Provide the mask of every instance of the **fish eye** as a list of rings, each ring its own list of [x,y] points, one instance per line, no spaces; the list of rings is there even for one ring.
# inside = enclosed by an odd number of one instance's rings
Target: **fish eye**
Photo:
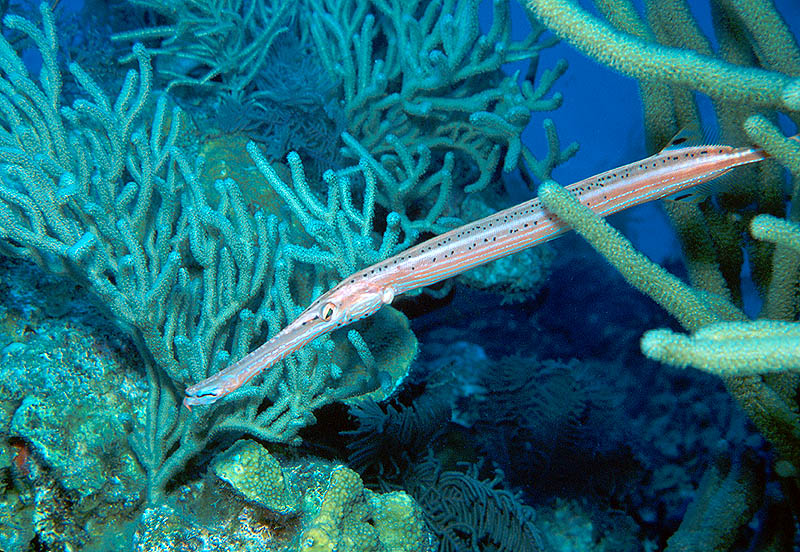
[[[335,313],[336,307],[334,303],[329,302],[324,304],[321,310],[321,316],[323,320],[327,321],[331,319]]]

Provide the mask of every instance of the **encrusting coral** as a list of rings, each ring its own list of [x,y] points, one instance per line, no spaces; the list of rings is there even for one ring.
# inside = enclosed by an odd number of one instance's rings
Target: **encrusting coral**
[[[187,526],[179,510],[160,507],[147,510],[140,519],[134,544],[141,550],[165,549],[181,535],[204,535],[192,539],[192,550],[200,550],[203,542],[222,548],[249,542],[257,550],[270,550],[314,552],[431,552],[436,546],[434,537],[428,530],[423,512],[413,499],[403,491],[376,493],[364,488],[360,475],[345,466],[321,460],[287,460],[282,464],[262,446],[252,440],[239,440],[215,459],[211,476],[204,481],[200,500],[214,500],[214,514],[206,514],[207,520]]]

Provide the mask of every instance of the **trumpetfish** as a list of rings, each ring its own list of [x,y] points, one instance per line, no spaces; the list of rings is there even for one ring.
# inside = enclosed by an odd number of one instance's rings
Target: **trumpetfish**
[[[316,338],[373,314],[400,294],[447,279],[472,268],[551,240],[569,229],[558,217],[544,208],[537,197],[436,236],[349,276],[318,298],[292,322],[263,344],[236,362],[210,377],[187,388],[183,404],[188,407],[213,403],[244,385],[257,375]],[[698,201],[710,194],[707,183],[737,167],[761,161],[769,157],[761,148],[706,144],[690,145],[686,132],[681,132],[660,152],[647,158],[587,178],[565,187],[583,204],[600,216],[604,217],[636,205],[663,198]]]

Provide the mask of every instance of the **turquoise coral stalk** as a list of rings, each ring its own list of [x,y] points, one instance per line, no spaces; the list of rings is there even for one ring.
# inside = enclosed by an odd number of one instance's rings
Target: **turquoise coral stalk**
[[[130,443],[147,473],[148,499],[158,500],[173,477],[218,434],[243,431],[270,441],[292,441],[301,427],[313,421],[313,410],[332,401],[379,388],[378,373],[364,373],[362,378],[342,376],[331,341],[323,340],[247,392],[233,398],[243,405],[235,415],[224,409],[198,417],[180,408],[178,397],[186,384],[203,378],[246,352],[255,336],[281,327],[297,310],[295,291],[308,281],[307,294],[327,284],[331,275],[321,266],[297,284],[291,256],[293,237],[276,217],[259,210],[252,214],[239,185],[231,179],[217,181],[215,202],[201,178],[202,159],[192,164],[184,138],[185,118],[163,95],[154,102],[150,59],[142,46],[134,46],[140,69],[129,71],[115,100],[77,64],[69,67],[83,94],[69,106],[61,106],[61,77],[53,16],[46,4],[42,4],[43,31],[20,17],[8,16],[5,24],[31,37],[45,60],[38,79],[30,75],[18,54],[4,38],[0,38],[0,109],[4,114],[0,135],[0,247],[4,253],[33,259],[47,269],[79,280],[131,334],[140,349],[149,387],[146,426],[134,429]],[[322,220],[307,221],[309,227],[328,229],[313,238],[317,252],[348,251],[352,266],[377,253],[370,246],[373,232],[374,195],[366,194],[360,214],[349,202],[350,188],[362,175],[356,167],[349,178],[331,177],[332,196]],[[313,213],[320,204],[303,185],[301,164],[296,156],[289,156],[300,201],[295,214]],[[396,224],[388,224],[384,253],[389,253],[398,234]],[[395,333],[413,351],[415,342],[405,326]],[[406,366],[413,354],[401,354]]]

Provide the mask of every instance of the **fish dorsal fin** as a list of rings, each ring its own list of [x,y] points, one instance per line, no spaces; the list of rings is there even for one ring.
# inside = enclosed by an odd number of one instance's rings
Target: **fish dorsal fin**
[[[711,196],[734,187],[737,178],[727,171],[715,178],[698,184],[690,189],[682,190],[664,199],[686,203],[699,203]],[[695,146],[710,146],[720,144],[719,132],[715,130],[701,130],[700,124],[692,124],[681,129],[659,153],[667,152]]]
[[[662,149],[659,153],[683,148],[693,146],[698,146],[709,145],[717,143],[719,137],[717,132],[704,130],[701,130],[699,124],[691,124],[681,129]]]

